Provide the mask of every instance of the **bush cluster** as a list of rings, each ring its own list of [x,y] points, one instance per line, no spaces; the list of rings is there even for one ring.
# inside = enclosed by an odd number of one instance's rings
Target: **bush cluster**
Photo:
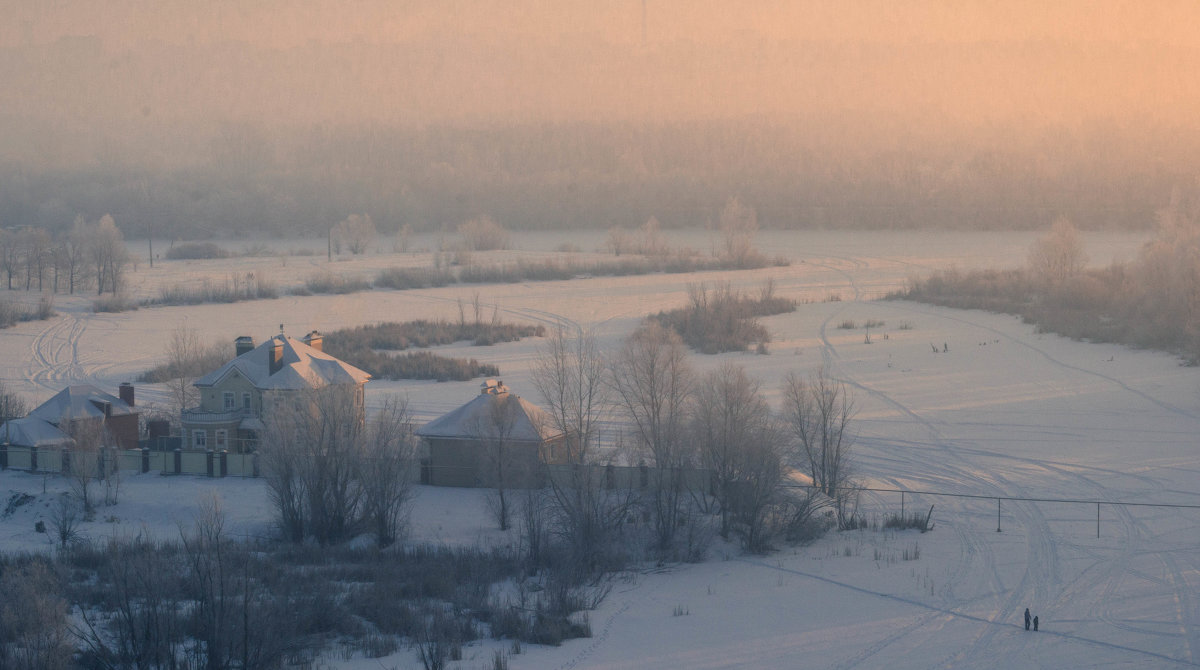
[[[1160,283],[1162,273],[1143,267],[1114,264],[1108,267],[1084,270],[1060,282],[1049,284],[1038,280],[1026,269],[961,271],[952,270],[935,273],[926,278],[913,280],[905,291],[888,295],[889,299],[906,299],[960,309],[977,309],[1017,315],[1041,332],[1051,332],[1078,340],[1118,343],[1175,352],[1194,362],[1200,360],[1200,329],[1194,325],[1200,320],[1200,303],[1190,298],[1185,290]]]
[[[31,308],[10,299],[0,300],[0,329],[7,328],[22,322],[48,319],[54,315],[52,294],[43,294],[36,306]]]
[[[279,294],[277,286],[260,273],[248,272],[243,275],[239,274],[229,275],[223,280],[204,279],[199,286],[192,286],[177,284],[161,288],[158,299],[147,300],[142,304],[153,305],[191,305],[213,303],[226,304],[250,300],[278,298]]]
[[[447,381],[464,381],[479,377],[489,377],[500,376],[499,368],[494,365],[480,363],[476,359],[452,358],[423,351],[394,355],[378,352],[371,349],[359,347],[340,351],[331,354],[369,373],[375,378],[396,380],[405,379]]]
[[[233,542],[217,525],[184,532],[180,542],[114,538],[99,544],[79,543],[54,558],[0,554],[0,619],[23,624],[0,627],[0,661],[23,667],[68,668],[73,654],[84,667],[270,667],[313,656],[336,645],[375,659],[411,644],[419,655],[442,652],[449,658],[466,643],[485,635],[527,643],[556,644],[567,638],[591,635],[586,623],[571,622],[569,607],[595,606],[595,599],[580,596],[587,589],[569,584],[559,588],[551,576],[527,609],[492,596],[499,583],[526,582],[525,566],[513,550],[416,545],[389,551],[363,548]],[[71,611],[80,612],[79,620],[67,621]]]
[[[477,346],[484,346],[500,342],[516,341],[524,337],[545,336],[545,326],[540,326],[475,321],[465,322],[417,320],[408,322],[389,322],[343,329],[326,334],[324,338],[325,348],[331,352],[360,348],[384,350],[403,350],[411,347],[422,348],[470,340]]]
[[[703,284],[689,286],[689,306],[659,313],[650,318],[677,332],[688,346],[702,353],[709,354],[744,350],[755,345],[764,346],[771,341],[767,329],[757,321],[757,317],[795,311],[795,301],[775,296],[769,282],[759,296],[746,296],[732,290],[728,284],[721,284],[713,291]]]

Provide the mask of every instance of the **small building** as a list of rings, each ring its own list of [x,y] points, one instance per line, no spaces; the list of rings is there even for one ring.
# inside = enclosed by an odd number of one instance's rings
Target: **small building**
[[[11,444],[33,447],[65,445],[72,442],[72,437],[88,423],[102,426],[104,433],[104,443],[123,449],[138,448],[139,428],[139,414],[134,405],[134,387],[127,382],[119,386],[119,397],[107,393],[92,385],[86,384],[68,386],[32,411],[23,419],[12,420],[12,426],[0,426],[0,439],[8,439]],[[13,439],[18,434],[22,437]]]
[[[422,426],[416,433],[423,441],[427,454],[423,462],[422,482],[441,486],[527,488],[540,485],[543,475],[541,464],[567,463],[564,435],[554,427],[549,415],[543,410],[513,393],[500,380],[487,380],[481,386],[480,394],[464,405]]]
[[[313,330],[299,340],[280,333],[256,346],[250,336],[239,336],[235,342],[235,357],[226,364],[196,380],[193,385],[199,390],[199,405],[182,411],[182,443],[184,448],[221,451],[226,450],[237,453],[253,451],[265,427],[264,419],[274,406],[287,401],[291,394],[334,386],[352,392],[360,416],[364,416],[364,386],[371,376],[364,371],[325,353],[321,334]]]

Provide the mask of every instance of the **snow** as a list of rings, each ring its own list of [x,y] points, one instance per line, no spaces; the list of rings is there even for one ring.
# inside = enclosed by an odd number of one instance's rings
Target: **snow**
[[[528,645],[509,661],[512,668],[847,668],[1172,667],[1200,665],[1200,509],[1113,505],[1108,502],[1199,505],[1200,371],[1167,354],[1072,341],[1036,331],[1010,316],[875,300],[916,274],[940,268],[1005,267],[1023,262],[1032,234],[769,232],[758,237],[761,249],[793,259],[791,267],[740,272],[645,276],[285,298],[251,303],[146,309],[119,314],[92,314],[85,299],[58,298],[59,317],[0,331],[0,379],[36,404],[73,382],[112,388],[161,360],[168,335],[184,319],[206,341],[250,334],[263,339],[285,323],[290,333],[415,318],[457,318],[460,299],[469,308],[474,295],[503,319],[591,328],[604,348],[612,348],[645,314],[682,305],[689,282],[730,281],[736,289],[753,290],[773,276],[778,294],[809,301],[793,313],[763,319],[773,339],[767,356],[745,353],[693,358],[704,372],[731,358],[759,380],[774,403],[784,374],[826,364],[856,392],[857,470],[869,486],[978,496],[905,495],[906,511],[933,509],[933,532],[834,532],[814,544],[758,557],[718,543],[707,563],[641,570],[621,580],[590,618],[594,637],[547,649]],[[205,497],[217,495],[235,533],[252,536],[271,532],[261,481],[125,475],[120,500],[84,528],[93,538],[115,533],[177,534]],[[490,528],[482,491],[420,487],[411,518],[411,539],[458,544],[513,542],[512,536]],[[35,497],[0,521],[0,549],[41,551],[50,541],[32,526],[66,482],[7,470],[0,474],[0,506],[18,491]],[[433,418],[475,397],[479,381],[456,383],[370,381],[367,403],[377,405],[391,394],[407,394],[420,418]],[[533,339],[481,348],[453,344],[438,351],[497,364],[512,392],[537,400],[528,376],[538,343]],[[131,274],[137,289],[151,295],[157,282],[200,282],[256,266],[245,259],[159,263]],[[585,249],[599,247],[602,235],[517,236],[524,249],[474,258],[542,257],[567,238]],[[1089,254],[1096,264],[1132,257],[1143,240],[1136,235],[1088,234]],[[378,255],[333,263],[339,273],[369,276],[384,266],[428,262],[428,254]],[[287,287],[328,266],[323,257],[253,260],[277,265],[271,279]],[[420,667],[410,650],[382,659],[327,659],[327,666],[357,670]],[[899,511],[900,495],[869,492],[860,503],[868,518]],[[487,641],[469,646],[459,668],[490,667],[493,652],[509,645]],[[137,404],[165,403],[166,388],[141,385]],[[1102,501],[1097,538],[1097,504],[1002,500],[997,497]],[[707,233],[678,234],[674,242],[707,249]],[[837,328],[843,320],[885,322],[870,331]],[[1042,619],[1040,633],[1023,631],[1024,607]]]

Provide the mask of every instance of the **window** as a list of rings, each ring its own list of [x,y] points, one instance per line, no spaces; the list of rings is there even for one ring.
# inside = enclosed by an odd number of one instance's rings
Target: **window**
[[[251,394],[248,392],[242,392],[242,409],[247,411],[251,410]]]
[[[207,449],[207,431],[202,429],[193,429],[192,433],[193,435],[193,447],[197,449]]]
[[[215,450],[222,450],[227,448],[227,430],[221,429],[215,430]]]
[[[223,409],[226,411],[232,411],[235,407],[235,393],[228,391],[223,392]]]

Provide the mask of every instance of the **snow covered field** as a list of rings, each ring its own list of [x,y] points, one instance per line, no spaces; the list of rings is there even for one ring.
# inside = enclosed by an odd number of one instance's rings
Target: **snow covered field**
[[[388,320],[458,316],[457,301],[474,295],[504,319],[594,328],[603,347],[615,345],[645,314],[683,304],[687,283],[724,280],[750,291],[772,276],[781,295],[809,301],[793,313],[763,319],[773,338],[769,355],[737,354],[694,358],[701,371],[731,359],[747,368],[776,402],[783,375],[827,364],[856,391],[856,462],[863,481],[876,487],[983,496],[966,498],[908,494],[906,510],[934,508],[931,534],[858,531],[831,534],[813,545],[756,558],[717,546],[709,563],[649,570],[618,584],[591,619],[594,637],[547,649],[529,647],[509,660],[512,668],[686,668],[1171,667],[1200,665],[1200,509],[1100,504],[1090,503],[1002,501],[997,518],[997,496],[1200,506],[1200,373],[1168,355],[1041,335],[1012,317],[874,300],[916,274],[947,267],[1011,266],[1023,262],[1032,234],[765,233],[758,236],[761,250],[793,259],[791,267],[742,272],[629,277],[280,299],[237,304],[144,309],[120,314],[93,314],[88,298],[58,299],[55,319],[0,331],[0,380],[36,405],[68,383],[85,381],[112,388],[161,360],[168,334],[184,319],[207,342],[248,334],[260,340],[284,326],[292,334]],[[234,533],[266,533],[265,494],[259,481],[167,478],[127,475],[120,505],[103,509],[88,534],[147,532],[172,534],[210,490],[223,499]],[[135,292],[152,296],[159,285],[256,270],[285,288],[331,266],[321,256],[162,262],[130,274]],[[413,537],[453,543],[509,541],[488,527],[479,491],[421,488],[413,515]],[[32,531],[43,493],[66,488],[61,481],[9,471],[0,474],[0,506],[17,490],[40,496],[0,521],[0,550],[43,547],[47,538]],[[428,419],[467,400],[478,390],[475,383],[371,382],[367,402],[406,392],[419,416]],[[438,350],[497,364],[512,391],[538,401],[528,379],[536,340],[483,348],[454,345]],[[564,240],[595,250],[603,236],[526,234],[515,238],[522,251],[476,254],[476,260],[544,254]],[[1091,234],[1087,251],[1095,264],[1131,258],[1142,241],[1138,236]],[[388,265],[426,263],[428,253],[335,261],[332,272],[365,277]],[[330,662],[345,668],[418,667],[406,651],[390,658]],[[866,515],[899,512],[900,495],[880,492],[863,498]],[[493,644],[470,646],[461,668],[490,667]],[[864,329],[838,329],[844,320],[884,322],[866,344]],[[138,404],[165,402],[164,388],[138,387]],[[1020,625],[1025,606],[1041,617],[1042,632],[1026,633]],[[694,232],[672,241],[707,250],[708,236]]]

